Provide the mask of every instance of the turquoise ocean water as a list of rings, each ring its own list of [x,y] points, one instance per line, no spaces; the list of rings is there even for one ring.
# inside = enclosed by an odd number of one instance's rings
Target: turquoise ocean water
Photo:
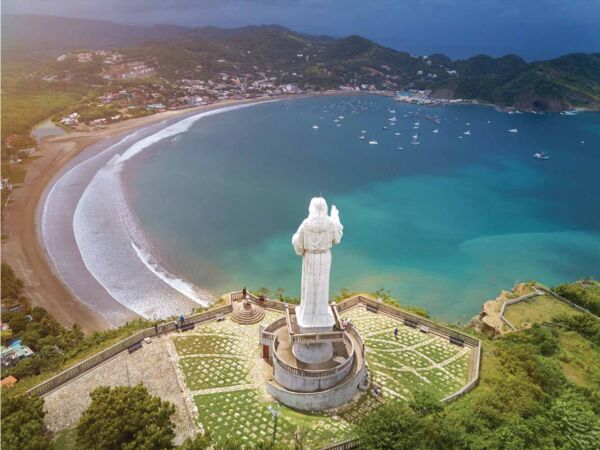
[[[289,240],[306,214],[310,197],[322,194],[330,204],[337,204],[345,230],[342,244],[333,249],[332,292],[344,288],[366,292],[384,288],[405,303],[426,307],[435,317],[465,322],[480,309],[482,303],[517,282],[534,279],[550,285],[586,276],[600,277],[600,113],[580,113],[574,116],[500,113],[489,107],[468,105],[421,107],[399,103],[390,98],[373,96],[346,97],[340,96],[280,101],[202,118],[187,133],[158,142],[127,165],[125,179],[131,206],[152,246],[152,253],[171,271],[216,294],[245,287],[284,288],[287,295],[299,295],[301,260],[294,253]],[[537,160],[531,156],[540,150],[549,153],[550,160]],[[420,145],[410,144],[416,131]],[[366,140],[358,139],[364,129]]]

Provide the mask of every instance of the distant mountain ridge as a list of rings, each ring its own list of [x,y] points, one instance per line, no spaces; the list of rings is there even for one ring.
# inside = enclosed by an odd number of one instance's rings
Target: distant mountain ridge
[[[202,76],[214,76],[221,72],[277,74],[280,82],[297,84],[307,89],[330,89],[345,85],[370,85],[379,89],[396,90],[411,88],[431,90],[436,97],[469,99],[528,110],[557,111],[578,107],[600,109],[600,53],[566,55],[555,59],[528,63],[516,55],[508,55],[498,58],[481,55],[454,61],[442,54],[419,57],[383,46],[358,35],[341,38],[308,35],[277,25],[248,26],[234,29],[211,27],[188,27],[164,24],[145,27],[125,25],[105,21],[44,16],[4,16],[2,20],[2,49],[5,62],[26,58],[52,58],[63,52],[81,49],[122,48],[132,55],[153,61],[159,75],[168,79],[192,78]]]

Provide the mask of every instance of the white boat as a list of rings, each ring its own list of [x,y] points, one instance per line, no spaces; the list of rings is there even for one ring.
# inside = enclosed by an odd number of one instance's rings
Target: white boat
[[[397,147],[397,150],[403,150],[403,147]]]
[[[471,135],[471,134],[470,130],[465,131],[463,134],[466,135]]]
[[[312,126],[313,129],[319,129],[319,126],[315,124],[315,125]]]
[[[511,133],[518,133],[518,129],[514,128],[516,129],[509,129],[508,131]]]
[[[366,133],[366,130],[361,130],[361,133],[364,134]]]
[[[386,126],[382,127],[382,130],[388,130],[388,127],[384,127]]]
[[[432,132],[433,133],[437,133],[435,134],[439,133],[439,130],[438,129],[434,129]]]
[[[394,116],[390,118],[387,120],[391,122],[396,122],[397,120],[398,119]]]
[[[399,136],[402,134],[399,132],[395,132],[394,134],[395,136]]]
[[[376,140],[370,140],[369,143],[371,145],[378,145],[378,141]]]
[[[339,124],[336,124],[337,127],[341,127],[342,125],[338,123]]]
[[[418,126],[416,127],[420,126],[420,122],[418,121],[414,123],[414,126]]]
[[[535,153],[534,153],[533,157],[537,159],[546,160],[551,158],[544,152],[537,152]]]
[[[470,122],[468,122],[467,121],[466,126],[470,126]]]
[[[412,141],[410,143],[413,145],[418,145],[420,144],[418,140],[418,134],[416,134],[412,136]]]
[[[365,139],[365,136],[364,135],[360,135],[358,138],[358,139],[363,140]]]

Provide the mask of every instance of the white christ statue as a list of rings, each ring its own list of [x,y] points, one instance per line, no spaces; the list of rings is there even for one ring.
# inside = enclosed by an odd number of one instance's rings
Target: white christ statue
[[[335,323],[333,314],[329,305],[329,282],[331,262],[331,246],[340,243],[343,233],[343,227],[340,221],[338,209],[333,204],[330,217],[327,213],[328,209],[325,199],[321,197],[316,197],[311,200],[309,208],[309,215],[302,223],[292,239],[292,244],[296,253],[303,257],[302,267],[301,298],[300,306],[296,310],[296,318],[302,332],[330,331]]]

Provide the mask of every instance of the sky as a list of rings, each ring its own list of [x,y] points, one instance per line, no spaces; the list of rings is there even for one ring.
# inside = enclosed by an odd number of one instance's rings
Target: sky
[[[549,58],[572,52],[600,52],[600,0],[101,0],[2,0],[2,14],[39,14],[100,19],[135,25],[172,24],[194,26],[238,27],[247,25],[278,24],[303,32],[341,37],[353,34],[359,34],[389,47],[417,54],[443,53],[453,58],[463,58],[483,53],[494,56],[515,53],[529,60]]]

